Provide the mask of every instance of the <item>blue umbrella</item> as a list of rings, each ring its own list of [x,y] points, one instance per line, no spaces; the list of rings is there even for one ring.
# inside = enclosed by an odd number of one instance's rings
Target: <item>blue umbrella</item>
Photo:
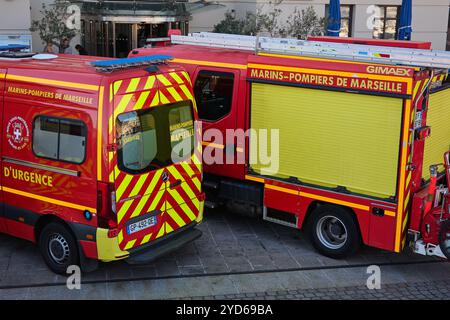
[[[412,26],[411,28],[412,18],[412,0],[403,0],[401,8],[399,25],[398,32],[398,40],[411,40]]]
[[[327,33],[328,36],[332,36],[339,37],[340,33],[341,25],[340,1],[341,0],[330,0],[328,20]]]

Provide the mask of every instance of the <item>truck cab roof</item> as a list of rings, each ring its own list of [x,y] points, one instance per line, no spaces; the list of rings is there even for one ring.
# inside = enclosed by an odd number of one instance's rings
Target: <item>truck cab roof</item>
[[[103,78],[109,78],[110,82],[118,79],[134,77],[145,76],[149,72],[141,68],[129,68],[122,70],[115,71],[111,73],[105,73],[97,71],[95,67],[91,65],[91,62],[103,60],[110,60],[110,58],[91,56],[86,56],[58,54],[57,58],[40,60],[31,58],[20,59],[8,58],[0,58],[0,79],[8,74],[12,74],[20,76],[26,76],[45,79],[68,82],[74,82],[89,85],[101,85]],[[158,64],[158,68],[154,74],[163,74],[168,72],[179,71],[183,69],[181,67],[171,64]]]

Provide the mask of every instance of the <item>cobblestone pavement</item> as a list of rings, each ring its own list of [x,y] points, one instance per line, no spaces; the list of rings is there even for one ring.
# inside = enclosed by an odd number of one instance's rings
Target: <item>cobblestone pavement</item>
[[[450,279],[450,265],[429,257],[420,256],[407,251],[401,254],[365,247],[353,257],[342,260],[329,259],[315,252],[304,233],[297,230],[256,219],[245,218],[222,210],[215,210],[206,212],[204,222],[199,227],[203,232],[203,236],[192,243],[148,265],[132,266],[124,262],[102,263],[97,271],[82,275],[82,290],[72,291],[66,288],[66,278],[55,274],[48,270],[41,257],[38,248],[28,242],[5,235],[0,235],[0,299],[169,299],[223,295],[227,294],[236,295],[259,293],[268,293],[279,292],[279,298],[283,299],[295,292],[299,295],[326,288],[353,287],[364,285],[367,279],[367,266],[373,264],[381,266],[383,273],[383,284],[425,282]]]
[[[248,293],[195,297],[189,298],[193,300],[214,300],[218,299],[229,300],[450,300],[450,280],[406,283],[387,284],[378,289],[369,290],[366,286],[355,286],[336,288],[309,289],[305,290],[288,290]]]
[[[331,259],[317,253],[307,239],[305,233],[292,228],[282,226],[256,219],[247,218],[220,210],[213,210],[206,213],[204,222],[199,227],[203,233],[202,237],[177,251],[161,258],[150,264],[142,266],[131,266],[124,262],[102,263],[97,271],[85,275],[84,280],[91,281],[108,280],[191,275],[220,274],[261,271],[313,268],[359,265],[375,263],[380,264],[403,262],[433,261],[433,258],[416,255],[409,252],[398,254],[366,247],[353,257],[342,260]],[[58,283],[66,281],[63,277],[58,276],[49,271],[42,259],[37,247],[26,241],[0,234],[0,288],[4,287]]]

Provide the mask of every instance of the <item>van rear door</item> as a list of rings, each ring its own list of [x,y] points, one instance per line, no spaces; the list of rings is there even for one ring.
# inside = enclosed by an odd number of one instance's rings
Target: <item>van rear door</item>
[[[160,104],[155,75],[116,81],[113,86],[113,101],[114,111],[110,122],[115,130],[111,133],[115,138],[117,149],[113,153],[111,160],[114,181],[119,247],[123,250],[128,250],[163,236],[165,232],[162,214],[165,210],[165,180],[169,177],[163,165],[157,163],[157,129],[155,116],[148,111]]]
[[[200,204],[199,199],[201,192],[201,168],[199,162],[195,158],[195,147],[201,150],[200,139],[194,139],[195,133],[193,108],[191,103],[180,103],[171,108],[169,112],[169,125],[172,154],[172,165],[168,166],[169,180],[166,186],[166,206],[167,216],[166,233],[170,233],[187,225],[196,220],[200,211]]]
[[[194,133],[194,123],[193,102],[185,97],[177,100],[172,99],[165,90],[158,88],[159,81],[152,76],[121,81],[114,83],[114,127],[117,147],[111,160],[114,167],[114,181],[116,196],[116,205],[119,247],[123,250],[129,250],[157,239],[192,222],[198,215],[201,171],[195,164],[189,164],[192,154],[194,143],[191,139]]]

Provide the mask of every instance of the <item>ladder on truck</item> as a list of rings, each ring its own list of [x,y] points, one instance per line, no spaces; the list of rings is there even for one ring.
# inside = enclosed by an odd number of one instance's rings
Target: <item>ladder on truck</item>
[[[414,49],[367,45],[302,40],[288,38],[281,38],[261,37],[224,34],[205,32],[199,33],[193,33],[186,36],[172,35],[171,40],[173,44],[184,44],[220,48],[247,50],[257,53],[271,53],[302,56],[328,58],[361,62],[380,63],[394,65],[443,69],[450,70],[450,52],[437,50]]]

